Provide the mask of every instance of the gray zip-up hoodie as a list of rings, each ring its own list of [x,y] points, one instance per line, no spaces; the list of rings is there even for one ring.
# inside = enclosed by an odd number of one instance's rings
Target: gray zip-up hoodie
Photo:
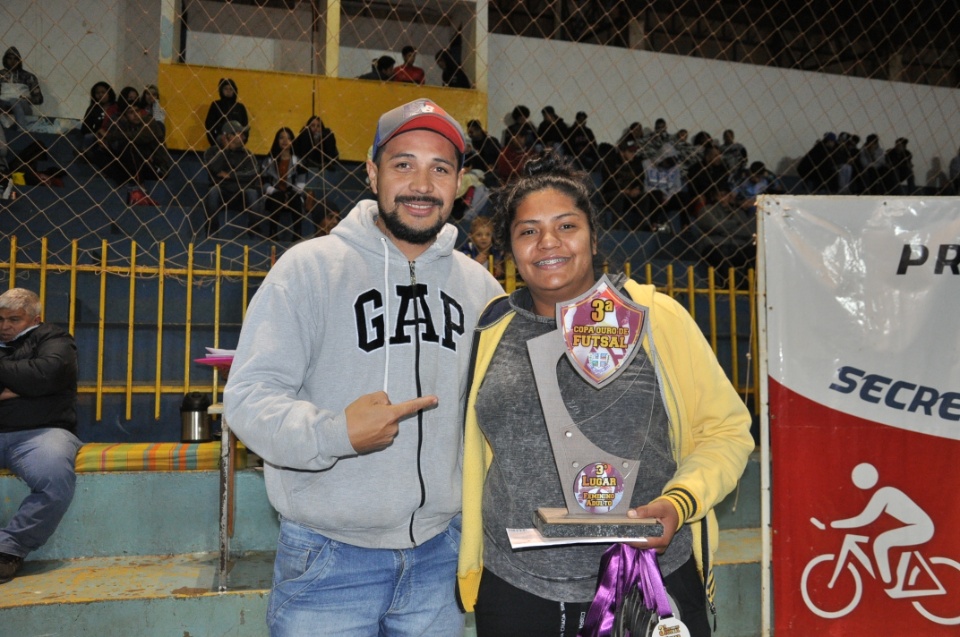
[[[273,267],[250,303],[224,395],[226,423],[248,447],[264,459],[268,498],[280,514],[338,541],[369,548],[407,548],[421,544],[443,531],[461,506],[462,423],[473,328],[487,301],[503,291],[497,282],[477,263],[453,249],[457,232],[450,224],[415,262],[410,262],[375,224],[376,201],[361,201],[329,235],[294,246]],[[393,403],[435,393],[439,405],[401,421],[399,434],[388,448],[358,456],[349,442],[344,409],[359,396],[384,389]]]

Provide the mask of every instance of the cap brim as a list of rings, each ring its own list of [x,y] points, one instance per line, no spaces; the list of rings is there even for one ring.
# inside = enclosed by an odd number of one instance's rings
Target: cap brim
[[[465,152],[465,143],[458,129],[454,126],[441,115],[425,113],[404,123],[394,131],[379,144],[381,149],[391,140],[401,134],[415,130],[427,130],[438,134],[450,141],[461,155]]]

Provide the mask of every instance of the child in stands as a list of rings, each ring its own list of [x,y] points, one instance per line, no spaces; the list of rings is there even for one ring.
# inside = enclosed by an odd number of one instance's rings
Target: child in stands
[[[502,278],[504,273],[502,252],[493,245],[494,226],[491,217],[477,217],[471,222],[468,242],[460,250],[471,257],[486,268],[490,269],[491,257],[493,264],[492,272],[496,278]]]

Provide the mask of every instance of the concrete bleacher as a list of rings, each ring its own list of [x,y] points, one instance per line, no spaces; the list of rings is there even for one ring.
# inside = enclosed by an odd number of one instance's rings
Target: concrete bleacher
[[[236,524],[231,544],[234,555],[226,592],[217,592],[218,479],[216,471],[79,473],[75,500],[51,542],[30,556],[17,578],[0,587],[0,633],[14,635],[68,634],[72,637],[126,637],[130,635],[222,635],[226,637],[253,637],[267,634],[264,623],[279,523],[266,497],[262,471],[253,467],[236,472]],[[716,562],[718,620],[716,637],[752,637],[760,634],[760,512],[759,455],[754,453],[738,489],[717,507],[722,539]],[[13,476],[0,476],[0,519],[8,519],[28,489]],[[473,636],[472,616],[468,616],[465,637]]]

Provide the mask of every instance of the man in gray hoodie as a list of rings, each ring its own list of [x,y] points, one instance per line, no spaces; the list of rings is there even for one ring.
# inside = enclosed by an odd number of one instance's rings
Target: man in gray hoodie
[[[432,101],[421,99],[387,112],[380,118],[367,171],[376,200],[362,200],[329,235],[293,246],[273,267],[249,305],[224,397],[226,420],[244,443],[264,459],[268,495],[282,520],[267,622],[273,637],[304,634],[461,635],[464,623],[454,595],[459,529],[462,420],[473,328],[487,301],[503,291],[484,267],[454,249],[457,230],[447,223],[463,172],[464,137],[460,125]]]

